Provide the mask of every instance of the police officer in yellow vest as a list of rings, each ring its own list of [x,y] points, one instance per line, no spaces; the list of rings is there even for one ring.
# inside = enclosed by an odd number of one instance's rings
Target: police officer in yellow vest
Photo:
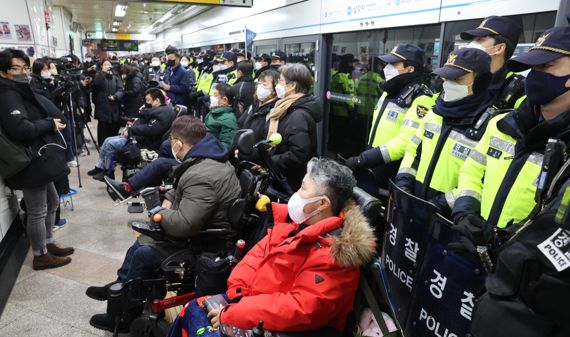
[[[411,44],[399,44],[390,53],[378,57],[387,64],[383,69],[385,80],[381,87],[384,91],[377,104],[374,111],[368,145],[371,149],[363,152],[358,156],[352,157],[347,160],[346,165],[354,169],[364,167],[376,167],[382,165],[375,172],[382,177],[377,177],[381,187],[387,187],[387,178],[393,179],[399,166],[399,160],[403,158],[406,148],[414,133],[420,125],[420,121],[435,102],[436,97],[423,83],[427,81],[427,76],[424,72],[425,52],[420,48]]]
[[[532,68],[525,81],[526,100],[518,109],[505,115],[500,115],[491,120],[486,132],[476,148],[472,151],[460,171],[458,192],[452,216],[462,237],[463,246],[470,252],[475,252],[475,245],[487,245],[493,237],[494,227],[504,228],[513,223],[517,224],[527,217],[535,206],[535,196],[546,144],[550,138],[557,139],[570,146],[570,27],[557,27],[548,30],[542,34],[528,52],[515,57],[506,63],[511,71],[521,71]]]
[[[491,59],[487,53],[475,48],[463,48],[450,54],[444,66],[433,72],[443,78],[443,92],[437,100],[434,108],[428,112],[409,144],[396,178],[396,184],[401,188],[423,199],[432,201],[443,210],[452,210],[447,205],[445,193],[456,188],[460,168],[483,134],[492,113],[488,109],[493,101],[487,89],[491,79],[490,67]]]
[[[483,20],[477,28],[465,31],[460,34],[462,39],[471,41],[466,47],[478,48],[488,53],[491,57],[491,72],[494,75],[488,89],[494,99],[493,105],[499,109],[511,109],[521,104],[521,99],[524,95],[524,76],[516,74],[508,70],[506,66],[506,61],[512,57],[522,31],[522,27],[511,19],[499,16],[489,16]]]
[[[212,95],[216,83],[226,83],[233,86],[237,80],[237,55],[231,52],[223,52],[217,59],[220,65],[219,70],[214,72],[213,75],[212,85],[210,87],[209,94]]]

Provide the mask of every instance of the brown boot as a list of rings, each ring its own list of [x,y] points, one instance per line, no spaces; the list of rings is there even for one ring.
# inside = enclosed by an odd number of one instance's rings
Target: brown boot
[[[56,256],[62,257],[70,255],[74,253],[74,248],[70,247],[63,247],[58,245],[54,243],[49,243],[48,245],[47,243],[47,248],[48,252]]]
[[[65,265],[71,262],[71,257],[60,257],[54,256],[49,252],[40,256],[34,256],[33,263],[33,270],[40,270],[60,267]]]

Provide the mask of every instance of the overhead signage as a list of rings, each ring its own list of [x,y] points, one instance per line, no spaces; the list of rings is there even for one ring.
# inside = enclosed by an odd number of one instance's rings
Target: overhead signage
[[[171,3],[183,4],[202,5],[209,5],[222,6],[245,7],[253,7],[253,0],[146,0],[143,2],[148,2]]]
[[[151,34],[126,34],[114,33],[92,32],[86,32],[86,39],[92,39],[99,40],[103,39],[116,40],[126,40],[133,41],[131,40],[144,41],[150,41],[155,40],[155,35]]]
[[[98,41],[100,49],[104,51],[138,51],[138,41],[113,40],[100,40],[102,41]]]

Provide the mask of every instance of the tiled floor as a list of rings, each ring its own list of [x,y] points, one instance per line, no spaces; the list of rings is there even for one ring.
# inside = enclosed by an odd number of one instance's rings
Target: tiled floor
[[[89,321],[92,314],[106,312],[106,303],[89,299],[85,294],[86,288],[91,285],[103,285],[115,279],[117,270],[127,249],[134,240],[133,232],[128,226],[128,219],[144,217],[127,213],[126,205],[113,206],[113,202],[106,193],[104,184],[87,176],[86,172],[94,167],[98,153],[93,149],[90,156],[80,158],[83,188],[78,188],[78,178],[77,169],[72,169],[70,176],[70,185],[78,190],[78,194],[73,197],[75,209],[62,208],[62,217],[67,219],[67,225],[55,233],[55,241],[73,246],[76,250],[69,265],[55,269],[43,271],[33,271],[31,267],[32,256],[30,251],[22,268],[7,305],[0,319],[0,336],[13,337],[25,336],[32,337],[109,336],[113,335],[91,327]],[[121,173],[117,169],[118,179]]]

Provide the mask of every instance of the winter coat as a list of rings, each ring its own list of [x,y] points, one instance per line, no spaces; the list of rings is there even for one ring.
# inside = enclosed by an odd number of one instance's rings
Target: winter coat
[[[126,116],[131,117],[136,117],[140,108],[144,103],[144,99],[143,95],[145,91],[145,86],[143,80],[143,76],[140,72],[136,71],[128,74],[126,79],[124,93],[123,101],[124,109]]]
[[[247,329],[255,327],[260,320],[264,322],[264,328],[270,331],[310,331],[325,327],[332,327],[340,331],[344,330],[348,313],[352,310],[355,294],[359,283],[360,267],[372,258],[375,252],[375,239],[373,230],[357,205],[352,203],[338,216],[333,216],[322,220],[299,231],[300,225],[287,221],[287,205],[273,203],[272,208],[274,226],[262,240],[239,262],[230,275],[227,294],[231,302],[240,301],[228,305],[221,312],[220,319],[222,324]]]
[[[254,131],[255,143],[266,139],[266,119],[267,115],[274,106],[276,101],[275,100],[260,107],[258,102],[254,102],[249,109],[240,116],[237,125],[237,130],[246,129],[250,129]],[[261,164],[256,151],[253,151],[251,155],[245,155],[241,152],[238,159],[245,160]],[[235,135],[233,147],[237,147],[237,142],[238,134]]]
[[[165,254],[169,255],[184,247],[186,240],[197,234],[200,230],[211,229],[231,229],[227,214],[227,210],[239,195],[241,191],[234,169],[227,161],[228,152],[214,136],[207,134],[203,139],[193,146],[186,155],[182,164],[176,168],[174,173],[175,181],[175,188],[166,194],[166,198],[172,202],[172,208],[159,211],[162,216],[161,226],[170,237],[180,240],[157,242],[146,236],[139,237],[140,244],[147,244],[153,246]]]
[[[30,86],[33,92],[44,96],[53,102],[56,102],[56,98],[60,99],[63,92],[65,88],[57,87],[48,80],[44,79],[39,75],[35,74],[31,74]]]
[[[143,76],[146,83],[152,82],[156,82],[155,86],[156,84],[157,86],[158,82],[163,81],[165,74],[165,73],[161,66],[157,67],[148,66],[144,71],[144,76]]]
[[[306,163],[313,157],[317,155],[317,123],[322,119],[322,112],[321,103],[318,98],[311,95],[307,95],[300,98],[292,104],[285,116],[279,122],[277,132],[281,134],[283,140],[276,148],[272,156],[272,159],[277,169],[281,171],[286,178],[293,191],[298,189],[306,172]],[[267,135],[269,123],[266,123],[265,130],[265,135]]]
[[[190,77],[187,71],[186,71],[180,64],[172,68],[167,68],[165,77],[163,81],[171,86],[167,94],[170,99],[173,105],[179,105],[177,104],[188,106],[188,97],[190,89]]]
[[[253,78],[250,76],[243,76],[238,78],[233,86],[233,90],[235,95],[235,111],[241,115],[242,114],[249,109],[254,100],[253,95],[256,88],[256,85]]]
[[[69,170],[66,163],[64,150],[52,145],[41,150],[42,156],[37,155],[39,150],[46,144],[51,143],[62,144],[61,137],[54,132],[54,125],[53,118],[35,96],[29,84],[19,83],[6,79],[0,78],[0,126],[5,133],[12,142],[26,148],[32,160],[31,164],[15,175],[5,180],[8,186],[14,189],[35,188],[43,186],[68,174]]]
[[[224,106],[212,109],[205,119],[205,125],[208,131],[218,138],[221,143],[228,149],[230,149],[237,125],[237,118],[231,106]]]
[[[134,137],[141,146],[141,147],[153,150],[157,150],[160,146],[162,142],[163,136],[168,130],[176,117],[176,114],[171,106],[163,105],[158,107],[146,108],[141,109],[139,113],[139,117],[135,122],[128,130],[130,137]]]
[[[120,101],[124,96],[122,80],[115,75],[111,75],[99,72],[95,77],[92,83],[92,98],[95,109],[95,118],[102,122],[109,123],[120,123]],[[115,96],[115,101],[109,101],[108,96]]]

